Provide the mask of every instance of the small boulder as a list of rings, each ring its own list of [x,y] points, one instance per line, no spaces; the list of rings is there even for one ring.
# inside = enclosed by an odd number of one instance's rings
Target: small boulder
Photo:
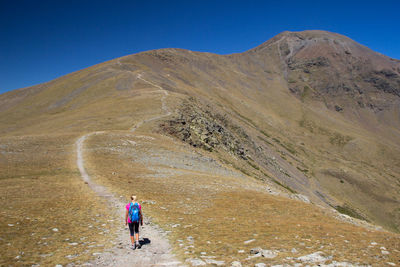
[[[263,258],[264,257],[270,259],[275,258],[277,256],[277,252],[276,251],[268,250],[262,250],[261,254]]]
[[[219,266],[225,266],[225,261],[219,261],[212,259],[207,259],[205,260],[207,264]]]
[[[237,261],[235,261],[231,263],[231,267],[242,267],[242,266],[241,262]]]
[[[324,262],[332,258],[330,257],[326,257],[322,256],[322,252],[320,251],[307,255],[299,257],[297,259],[303,262],[310,263],[315,263]]]
[[[254,254],[252,255],[256,254],[261,253],[262,249],[259,247],[255,248],[253,248],[250,250],[250,254]]]
[[[205,262],[199,259],[187,259],[186,261],[193,266],[205,266],[206,264]]]

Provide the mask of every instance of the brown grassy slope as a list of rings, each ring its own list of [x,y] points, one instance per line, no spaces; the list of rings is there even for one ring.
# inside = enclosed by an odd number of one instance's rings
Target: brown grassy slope
[[[346,205],[358,213],[391,229],[398,227],[399,176],[398,111],[395,104],[398,100],[390,90],[379,89],[379,81],[385,73],[369,73],[397,66],[397,62],[366,51],[340,36],[324,32],[307,32],[299,34],[280,35],[256,49],[240,54],[225,56],[174,49],[155,50],[125,57],[101,64],[63,77],[41,86],[4,94],[0,99],[2,110],[0,121],[0,131],[5,135],[63,132],[81,132],[112,129],[127,129],[136,122],[136,116],[150,116],[160,111],[160,96],[146,98],[158,89],[137,78],[137,74],[142,73],[146,79],[172,92],[193,96],[212,106],[215,112],[225,114],[233,124],[243,129],[256,145],[263,146],[267,154],[279,161],[276,167],[266,165],[263,158],[253,153],[254,164],[283,183],[291,186],[317,200],[321,200],[320,193],[327,195],[325,201],[335,205]],[[324,93],[323,89],[332,82],[329,74],[339,80],[335,71],[342,65],[357,66],[358,62],[376,67],[354,73],[361,79],[364,74],[378,75],[378,88],[368,80],[362,80],[362,84],[368,84],[364,106],[351,106],[355,94],[337,93]],[[342,47],[351,43],[350,50],[338,50],[336,57],[341,60],[333,61],[330,48],[334,47],[335,41]],[[318,56],[329,54],[329,68],[312,58],[314,54]],[[338,101],[344,112],[337,112],[331,107]],[[297,39],[306,40],[305,47],[297,46]],[[311,184],[308,191],[300,186],[301,182]],[[346,51],[352,54],[352,61],[346,61]],[[299,67],[311,65],[308,74]],[[389,108],[379,111],[383,104],[388,103]],[[348,87],[347,76],[343,76],[343,83]],[[362,87],[355,81],[351,88]],[[292,90],[296,94],[295,98],[290,90],[298,87],[300,91]]]
[[[372,231],[335,220],[326,210],[322,210],[312,205],[267,194],[260,182],[249,177],[244,177],[237,171],[222,166],[213,158],[216,154],[190,148],[167,137],[150,133],[152,128],[144,126],[134,134],[121,132],[93,136],[88,142],[88,146],[92,148],[89,158],[91,175],[99,182],[106,185],[118,194],[125,195],[136,194],[142,203],[145,216],[150,216],[164,228],[170,232],[169,237],[177,254],[183,259],[213,257],[217,260],[223,260],[227,263],[237,260],[248,266],[260,262],[270,264],[285,263],[292,264],[300,262],[297,257],[320,251],[326,256],[333,256],[328,262],[343,261],[362,264],[380,264],[384,262],[397,262],[400,251],[398,235],[389,233]],[[249,259],[249,252],[254,246],[277,251],[277,257],[273,259],[257,258]],[[391,253],[384,256],[379,248],[384,247]],[[243,241],[254,239],[249,245]],[[370,245],[375,241],[379,245]]]
[[[386,110],[384,114],[376,113],[370,109],[353,109],[358,120],[331,109],[317,98],[308,95],[296,102],[286,88],[287,82],[279,73],[280,60],[277,54],[272,53],[276,47],[276,43],[267,49],[271,52],[255,59],[246,54],[227,57],[196,54],[197,58],[193,58],[194,53],[176,50],[153,51],[135,56],[127,57],[120,61],[131,65],[136,59],[146,63],[149,67],[158,66],[153,73],[152,80],[164,85],[174,87],[187,94],[194,94],[221,107],[222,113],[226,113],[242,122],[242,127],[255,134],[262,135],[261,130],[276,139],[291,144],[301,165],[297,167],[308,172],[317,184],[324,184],[325,191],[337,200],[329,203],[349,206],[362,216],[378,222],[392,229],[396,229],[398,222],[398,189],[399,157],[398,130],[392,126],[398,122],[397,110]],[[346,184],[343,179],[326,175],[332,169],[338,171],[349,172],[353,182]],[[380,116],[387,116],[391,113],[391,125],[380,121]],[[393,95],[381,92],[380,98],[386,97],[391,102]],[[287,153],[287,149],[277,144],[280,149]],[[292,176],[299,177],[302,173],[296,172]],[[205,56],[204,60],[198,60],[199,56]],[[362,118],[369,117],[368,123]],[[268,62],[272,64],[261,68]],[[204,69],[211,69],[208,74]],[[379,127],[379,131],[372,130]]]
[[[110,241],[115,227],[112,214],[105,209],[105,204],[93,194],[91,190],[85,186],[79,175],[73,160],[75,153],[73,145],[76,135],[56,135],[49,135],[6,137],[0,137],[1,154],[0,159],[0,202],[1,208],[0,231],[1,235],[0,242],[0,266],[30,266],[34,264],[39,264],[48,266],[58,264],[64,265],[71,262],[82,263],[91,258],[93,253],[99,252],[112,245]]]

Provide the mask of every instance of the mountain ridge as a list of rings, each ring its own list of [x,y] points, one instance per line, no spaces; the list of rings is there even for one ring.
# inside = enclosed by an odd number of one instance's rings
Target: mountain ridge
[[[156,220],[163,224],[164,208],[168,209],[168,201],[184,208],[188,214],[175,215],[177,220],[197,210],[198,196],[192,194],[195,188],[205,194],[210,202],[220,201],[229,203],[235,192],[220,193],[228,188],[256,190],[257,199],[265,199],[260,192],[279,192],[290,198],[308,200],[316,207],[322,206],[378,225],[398,233],[400,225],[400,142],[400,85],[398,63],[370,52],[346,37],[328,32],[307,31],[298,33],[284,32],[259,46],[242,53],[223,55],[172,48],[147,51],[114,59],[70,74],[40,85],[0,95],[0,129],[2,145],[0,176],[6,180],[15,180],[38,175],[35,169],[42,168],[52,177],[51,158],[40,164],[33,158],[25,157],[26,147],[45,150],[40,155],[64,158],[60,170],[76,169],[73,148],[76,139],[89,133],[102,132],[87,141],[88,172],[96,183],[105,185],[120,195],[129,193],[121,185],[138,182],[144,189],[140,193],[148,202],[156,199],[159,204],[152,208],[148,206]],[[47,144],[41,139],[55,140],[64,136],[67,140],[61,150]],[[281,200],[291,206],[293,214],[307,208],[286,200]],[[81,180],[76,171],[65,176],[66,181]],[[243,203],[253,195],[248,191],[239,194]],[[33,170],[18,169],[23,158]],[[222,203],[225,208],[220,212],[230,214],[230,206]],[[174,196],[183,193],[189,204]],[[256,213],[258,205],[265,207],[266,203],[258,202],[253,206]],[[187,225],[195,223],[189,219]]]

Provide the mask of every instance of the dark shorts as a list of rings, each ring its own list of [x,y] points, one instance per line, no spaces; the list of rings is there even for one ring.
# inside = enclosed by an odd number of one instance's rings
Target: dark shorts
[[[133,223],[128,223],[130,232],[130,236],[134,236],[134,233],[137,233],[138,235],[139,231],[139,222],[131,222]]]

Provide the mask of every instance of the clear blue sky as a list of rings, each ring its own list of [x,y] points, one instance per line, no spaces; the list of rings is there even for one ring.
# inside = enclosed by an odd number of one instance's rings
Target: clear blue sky
[[[153,49],[171,47],[225,54],[245,51],[258,45],[285,30],[296,31],[311,29],[327,30],[343,34],[379,52],[400,60],[400,1],[306,1],[250,1],[187,0],[183,1],[168,0],[162,1],[141,0],[120,1],[58,0],[47,1],[33,0],[0,0],[0,93],[14,89],[38,84],[101,62],[125,55]]]

